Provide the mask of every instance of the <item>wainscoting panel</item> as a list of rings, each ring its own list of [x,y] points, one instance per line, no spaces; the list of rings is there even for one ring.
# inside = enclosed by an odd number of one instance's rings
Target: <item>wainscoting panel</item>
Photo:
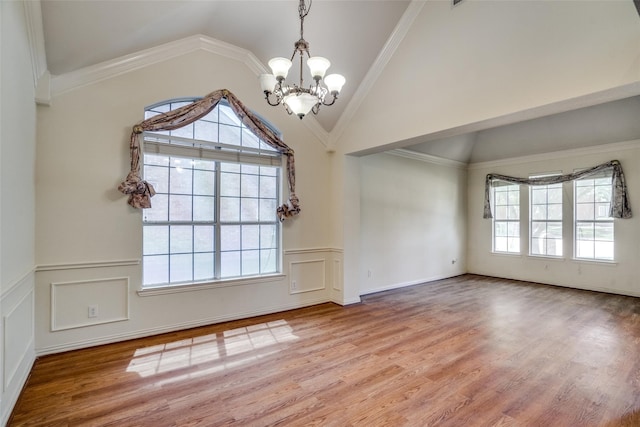
[[[129,277],[117,277],[80,281],[51,283],[51,331],[58,331],[120,321],[129,320]]]
[[[325,281],[325,276],[326,264],[324,259],[311,259],[313,260],[295,261],[291,261],[289,266],[290,288],[290,293],[295,294],[320,290],[324,290],[326,286]]]
[[[3,317],[4,331],[4,378],[3,391],[6,391],[15,378],[23,360],[28,359],[29,350],[33,348],[33,334],[34,326],[33,321],[34,317],[33,308],[33,292],[31,289],[11,311],[6,312]]]
[[[342,261],[339,259],[334,259],[333,262],[333,285],[332,283],[333,290],[338,291],[342,291]]]
[[[0,349],[3,353],[2,362],[2,375],[0,399],[0,425],[5,425],[12,409],[26,381],[35,360],[34,340],[34,316],[35,312],[34,305],[34,270],[31,270],[18,280],[12,283],[3,284],[4,291],[0,296],[0,301],[3,327],[1,335],[2,340]]]

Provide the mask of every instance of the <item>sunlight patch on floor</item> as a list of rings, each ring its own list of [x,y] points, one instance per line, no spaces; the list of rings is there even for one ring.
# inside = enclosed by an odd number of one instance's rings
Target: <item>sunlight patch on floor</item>
[[[280,351],[279,345],[299,339],[285,320],[278,320],[230,330],[218,333],[137,349],[126,371],[137,373],[142,377],[146,377],[199,366],[203,369],[183,374],[184,379],[205,375],[222,370],[231,368],[251,362],[270,354]],[[252,351],[251,356],[245,357],[241,356]],[[268,349],[268,351],[256,351]]]

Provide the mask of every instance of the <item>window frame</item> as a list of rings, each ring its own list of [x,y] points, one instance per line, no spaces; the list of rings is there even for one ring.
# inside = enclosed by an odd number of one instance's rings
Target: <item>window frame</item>
[[[615,219],[609,216],[613,186],[611,172],[604,172],[604,173],[573,181],[573,195],[574,199],[573,204],[573,260],[580,261],[607,263],[616,263],[615,250]],[[611,232],[611,240],[596,240],[596,228],[597,224],[610,224]],[[596,256],[596,242],[611,242],[611,258],[600,257]],[[580,201],[578,194],[578,187],[593,187],[593,202],[588,202]],[[579,205],[593,205],[593,220],[579,219]],[[579,228],[580,224],[592,224],[593,239],[581,239]],[[579,242],[592,242],[593,246],[592,250],[593,256],[579,256],[580,246]],[[602,188],[609,187],[609,202],[596,201],[596,191],[598,187]],[[596,214],[596,208],[605,208],[607,213],[606,217]],[[608,184],[596,184],[596,180],[602,180],[607,179]],[[591,181],[592,185],[578,185],[579,182]]]
[[[562,259],[564,255],[564,185],[562,182],[557,184],[539,185],[529,185],[528,198],[529,210],[528,227],[528,255],[534,257],[541,257]],[[550,224],[560,224],[559,238],[551,239],[559,242],[555,242],[559,246],[560,254],[548,254],[548,244],[550,239],[544,237],[545,245],[544,253],[533,253],[534,239],[539,238],[534,236],[534,223],[545,223],[545,229],[548,230]],[[560,219],[549,219],[549,205],[559,205],[560,209]],[[534,203],[534,192],[545,189],[545,203]],[[560,190],[560,202],[549,203],[549,190]],[[545,214],[545,219],[535,218],[534,212],[535,206],[544,206]],[[530,176],[530,178],[537,178],[560,175],[560,173],[550,173],[548,174],[539,174]]]
[[[259,143],[258,148],[244,147],[241,142],[236,146],[212,141],[172,136],[172,131],[146,135],[142,143],[142,162],[143,170],[146,176],[147,155],[167,156],[167,180],[170,180],[173,159],[186,159],[192,163],[187,169],[194,173],[193,162],[206,161],[216,166],[206,171],[215,173],[214,194],[206,197],[213,197],[214,215],[211,220],[195,220],[192,213],[189,221],[171,219],[168,209],[166,220],[146,220],[144,209],[142,216],[143,236],[141,294],[153,294],[162,293],[166,290],[226,286],[230,284],[269,281],[283,277],[282,270],[283,249],[282,244],[282,228],[276,214],[276,209],[282,198],[283,172],[283,156],[275,150],[269,147],[238,120],[240,140],[245,131],[250,133]],[[166,253],[158,254],[166,257],[166,282],[145,283],[145,265],[146,257],[153,256],[145,253],[145,232],[156,226],[167,227],[168,238]],[[173,280],[171,276],[171,256],[175,255],[171,247],[171,235],[173,226],[190,226],[192,230],[190,252],[192,267],[190,280]],[[213,248],[213,277],[195,279],[194,259],[196,252],[194,248],[195,237],[194,232],[196,226],[212,227],[214,233]],[[257,248],[243,249],[242,233],[239,238],[238,249],[232,250],[224,250],[221,241],[222,230],[226,227],[237,227],[241,234],[245,227],[257,227],[258,243]],[[252,220],[242,219],[242,214],[239,210],[237,220],[225,220],[221,215],[222,197],[238,199],[239,207],[244,199],[256,199],[255,203],[258,210]],[[239,184],[235,196],[224,196],[221,190],[222,174],[237,174],[239,183],[246,176],[257,177],[257,195],[253,197],[243,196],[243,187]],[[239,257],[239,275],[224,275],[222,260],[223,254],[236,252]],[[178,98],[157,103],[145,108],[145,116],[149,111],[160,113],[158,106],[167,111],[178,107],[172,108],[172,104],[191,103],[199,98]],[[250,251],[257,252],[258,271],[247,274],[242,273],[242,256]],[[261,181],[263,177],[275,180],[275,197],[261,197]],[[265,249],[261,243],[261,226],[272,228],[273,246]],[[263,250],[275,254],[275,260],[270,263],[274,268],[267,271],[262,270],[261,266]],[[269,200],[273,218],[265,221],[261,216],[261,200]],[[274,174],[261,174],[265,166],[273,169]],[[230,108],[227,102],[222,100],[216,108]],[[190,150],[200,153],[199,157],[186,155]],[[194,195],[193,178],[189,195],[193,199]],[[167,183],[167,199],[173,193]],[[265,122],[275,133],[280,134],[270,123]],[[216,126],[222,125],[219,119]],[[164,152],[158,152],[160,146]],[[223,170],[228,166],[230,170]]]
[[[520,210],[521,206],[520,189],[520,184],[506,183],[492,187],[492,195],[494,202],[495,212],[492,219],[492,252],[496,254],[518,255],[522,254],[521,245],[522,232],[521,227],[521,214]],[[506,188],[506,192],[507,204],[499,204],[497,194],[498,188]],[[496,249],[496,240],[498,237],[507,239],[507,250],[505,251]],[[496,227],[497,223],[502,223],[506,224],[506,236],[496,236]],[[496,219],[499,215],[499,207],[506,207],[507,215],[507,219]],[[509,251],[509,239],[517,239],[517,251]],[[517,206],[517,219],[509,218],[509,208]],[[510,203],[509,197],[509,193],[517,194],[518,201],[517,205]],[[517,229],[517,236],[510,235],[510,230]],[[509,226],[512,224],[517,224],[514,226]]]

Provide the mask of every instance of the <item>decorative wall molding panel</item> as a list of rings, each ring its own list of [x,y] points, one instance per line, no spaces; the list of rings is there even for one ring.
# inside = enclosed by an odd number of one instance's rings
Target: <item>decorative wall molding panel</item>
[[[117,277],[79,281],[51,283],[51,331],[57,331],[128,320],[129,316],[129,277]]]
[[[324,259],[313,259],[315,260],[293,261],[289,263],[289,275],[290,293],[293,294],[323,290],[326,288],[325,279],[326,263]]]

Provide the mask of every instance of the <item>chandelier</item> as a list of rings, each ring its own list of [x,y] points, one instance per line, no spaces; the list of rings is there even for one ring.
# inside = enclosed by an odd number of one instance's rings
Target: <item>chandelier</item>
[[[317,115],[321,105],[329,106],[334,104],[345,82],[345,78],[338,74],[325,75],[331,61],[323,57],[311,57],[309,51],[309,43],[303,38],[303,29],[304,19],[310,11],[312,0],[307,7],[305,0],[300,0],[298,9],[300,20],[300,38],[294,45],[294,49],[291,59],[280,57],[273,58],[268,62],[273,74],[263,74],[259,76],[260,84],[268,104],[272,106],[283,105],[288,114],[295,114],[301,119],[310,111]],[[290,84],[285,81],[297,53],[300,58],[300,69],[299,84]],[[314,82],[308,88],[304,88],[303,75],[304,54],[308,55],[307,64]]]

